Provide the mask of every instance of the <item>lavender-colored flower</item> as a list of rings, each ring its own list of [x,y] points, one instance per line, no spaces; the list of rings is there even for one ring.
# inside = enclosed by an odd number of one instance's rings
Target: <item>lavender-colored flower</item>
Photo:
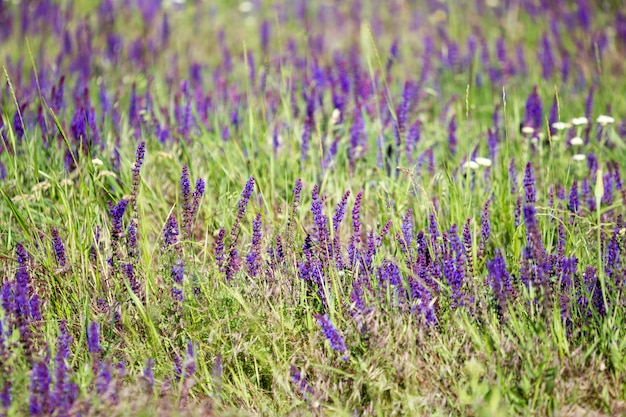
[[[87,340],[88,350],[90,354],[97,354],[101,351],[100,340],[100,329],[98,323],[92,321],[88,327],[87,336]]]
[[[354,205],[352,212],[353,232],[352,236],[351,236],[347,251],[348,251],[348,261],[350,266],[354,268],[356,266],[357,258],[357,246],[360,240],[360,230],[361,226],[360,219],[360,210],[363,192],[363,190],[360,190],[356,197]]]
[[[525,201],[527,204],[531,204],[535,202],[536,198],[535,181],[531,162],[528,162],[526,166],[524,179],[525,197]]]
[[[539,61],[542,66],[542,77],[545,79],[549,79],[552,75],[554,70],[555,64],[555,60],[554,55],[550,41],[546,32],[541,39],[541,49],[539,53]]]
[[[182,171],[180,180],[182,195],[182,205],[184,216],[184,224],[186,225],[187,221],[186,220],[186,216],[189,210],[190,204],[190,192],[191,194],[190,185],[189,172],[188,168],[185,164],[182,168]]]
[[[127,244],[128,254],[131,259],[136,260],[139,254],[139,251],[137,237],[137,222],[135,218],[133,218],[130,223],[127,230],[126,237]]]
[[[193,343],[189,339],[187,346],[186,356],[185,363],[185,373],[184,377],[187,379],[192,377],[195,372],[196,368],[196,362]]]
[[[315,231],[315,237],[322,246],[322,255],[327,259],[333,250],[329,250],[330,243],[330,238],[328,228],[328,220],[327,216],[323,214],[323,201],[319,195],[319,188],[317,184],[315,184],[312,191],[312,200],[311,209],[313,216]]]
[[[121,267],[122,272],[128,281],[131,289],[136,296],[141,299],[142,297],[141,288],[141,284],[137,278],[135,271],[134,264],[130,263],[123,263]]]
[[[137,214],[137,202],[136,202],[139,191],[139,187],[141,179],[140,176],[141,167],[143,163],[145,155],[145,141],[142,141],[138,146],[136,152],[135,162],[132,171],[132,182],[133,186],[131,194],[131,204],[133,213]]]
[[[55,358],[55,380],[54,389],[51,395],[51,402],[52,408],[58,410],[59,414],[67,414],[77,397],[77,393],[78,389],[77,385],[70,380],[70,370],[68,369],[67,362],[70,352],[69,346],[72,342],[72,338],[68,331],[65,321],[62,321],[60,325],[60,334],[58,338],[57,351]]]
[[[578,185],[578,181],[575,179],[572,184],[569,197],[569,201],[568,208],[571,213],[576,214],[578,213],[579,207]]]
[[[524,125],[531,127],[536,130],[542,129],[543,121],[543,107],[537,90],[537,86],[535,85],[532,92],[527,99],[525,107],[525,112]]]
[[[164,241],[163,248],[164,250],[171,246],[176,244],[178,237],[179,233],[178,224],[174,213],[170,213],[166,221],[163,231],[163,235]]]
[[[262,224],[261,213],[258,213],[253,222],[253,226],[252,245],[250,251],[247,256],[246,259],[248,271],[251,276],[256,276],[258,272],[260,264],[261,251],[262,229]]]
[[[124,237],[123,216],[128,204],[128,200],[122,198],[115,207],[111,205],[109,213],[112,221],[111,236],[111,243],[113,251],[113,255],[112,262],[120,258],[119,247]]]
[[[291,365],[290,371],[291,377],[293,383],[301,394],[306,398],[308,394],[312,394],[313,390],[306,379],[302,375],[301,373],[295,365]]]
[[[517,173],[515,167],[515,160],[513,157],[510,162],[508,171],[509,175],[509,179],[511,186],[511,193],[513,194],[517,193],[518,188],[517,179]]]
[[[235,220],[231,229],[230,236],[230,241],[228,253],[228,261],[225,266],[225,270],[227,279],[231,279],[235,272],[239,271],[239,258],[237,249],[235,248],[237,243],[241,221],[245,214],[249,200],[254,190],[254,186],[255,182],[253,177],[250,177],[245,186],[240,199],[238,202],[238,208]]]
[[[38,361],[33,366],[31,377],[30,392],[30,401],[29,408],[31,416],[38,416],[47,415],[51,412],[50,405],[50,392],[51,378],[49,372],[47,363],[44,361]]]
[[[106,361],[101,363],[99,367],[98,373],[95,382],[96,392],[102,396],[108,393],[111,384],[112,378],[111,364],[110,359]]]
[[[154,372],[153,374],[154,359],[150,358],[145,361],[145,364],[143,372],[143,377],[146,382],[148,392],[152,392],[154,387]]]
[[[218,233],[218,235],[215,244],[215,256],[216,264],[220,270],[223,270],[225,257],[224,250],[224,240],[226,233],[225,229],[221,228]]]
[[[5,381],[1,391],[0,389],[0,406],[6,410],[10,408],[12,402],[12,398],[11,385],[9,380],[5,380]]]
[[[57,228],[53,227],[51,231],[54,249],[56,255],[57,261],[60,267],[65,267],[66,261],[65,249]]]
[[[482,257],[484,255],[486,244],[488,241],[491,233],[491,229],[489,217],[489,211],[491,200],[490,198],[485,204],[482,211],[481,216],[481,236],[479,246],[479,257]]]
[[[323,315],[315,314],[314,316],[317,320],[325,336],[329,341],[333,350],[334,350],[344,355],[342,358],[344,361],[348,359],[347,353],[347,348],[343,339],[327,315]]]
[[[505,261],[499,249],[496,249],[495,259],[487,262],[487,267],[489,274],[488,280],[497,302],[497,307],[498,315],[502,318],[506,310],[507,304],[507,300],[512,297],[513,289],[510,275],[507,270]]]
[[[448,143],[450,152],[452,155],[456,154],[456,149],[458,141],[456,135],[457,125],[456,120],[456,116],[453,116],[450,121],[448,127]]]

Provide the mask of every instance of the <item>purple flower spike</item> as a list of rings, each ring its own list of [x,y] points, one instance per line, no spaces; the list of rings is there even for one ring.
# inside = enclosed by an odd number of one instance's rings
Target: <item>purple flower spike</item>
[[[312,394],[313,390],[306,379],[302,375],[301,373],[295,365],[291,365],[290,371],[291,377],[293,383],[301,394],[307,399],[308,394]]]
[[[137,202],[136,202],[139,191],[139,187],[141,179],[140,176],[141,167],[143,163],[145,155],[145,142],[142,141],[138,146],[136,151],[136,155],[135,162],[132,169],[132,180],[133,186],[131,196],[131,202],[133,213],[137,214]]]
[[[525,202],[528,204],[533,204],[536,200],[535,179],[534,178],[532,165],[529,161],[526,166],[524,179],[525,197]]]
[[[525,112],[524,125],[532,128],[535,130],[540,130],[543,124],[543,110],[542,103],[537,90],[537,86],[535,85],[532,92],[527,99],[525,108]]]
[[[164,240],[163,249],[167,249],[168,247],[176,244],[178,238],[179,232],[177,220],[175,215],[172,212],[168,217],[163,230],[163,236]]]
[[[260,264],[262,232],[262,224],[261,213],[258,213],[253,222],[253,226],[252,245],[251,249],[246,258],[247,265],[248,271],[251,276],[256,276],[258,272]]]
[[[50,386],[52,382],[47,363],[43,361],[34,364],[31,376],[30,395],[30,416],[40,416],[47,415],[51,412],[50,395]]]
[[[63,243],[59,235],[58,229],[53,227],[51,232],[53,241],[54,250],[56,255],[57,261],[60,267],[65,267],[66,263],[66,259],[65,250]]]
[[[347,348],[343,339],[327,315],[323,315],[315,314],[314,316],[317,320],[319,325],[320,325],[325,336],[329,341],[333,350],[343,354],[342,358],[345,362],[348,358],[347,353]]]
[[[96,354],[101,351],[99,331],[99,324],[96,322],[91,322],[88,329],[87,336],[88,351],[92,354]]]

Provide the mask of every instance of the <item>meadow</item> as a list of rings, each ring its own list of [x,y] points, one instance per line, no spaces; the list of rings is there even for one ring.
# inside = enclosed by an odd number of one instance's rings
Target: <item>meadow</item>
[[[608,0],[288,1],[21,0],[0,2],[0,51],[3,83],[0,110],[0,416],[234,416],[367,415],[498,416],[521,415],[582,416],[626,415],[626,222],[626,190],[620,170],[626,168],[626,5]]]

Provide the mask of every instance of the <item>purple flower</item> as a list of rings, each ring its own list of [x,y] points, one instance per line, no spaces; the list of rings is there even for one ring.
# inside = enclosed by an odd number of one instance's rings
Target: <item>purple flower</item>
[[[353,232],[352,236],[351,236],[347,251],[348,251],[348,256],[349,264],[353,269],[356,265],[357,257],[357,246],[361,238],[360,233],[361,224],[360,221],[360,210],[363,192],[363,190],[360,190],[356,197],[354,205],[352,212]]]
[[[525,108],[525,112],[524,125],[531,127],[536,130],[542,129],[543,121],[543,107],[537,90],[537,86],[535,85],[532,92],[527,99]]]
[[[458,140],[457,139],[456,135],[457,125],[456,120],[456,116],[453,116],[450,121],[448,127],[448,141],[449,149],[452,155],[456,154],[456,149]]]
[[[167,219],[163,230],[163,234],[164,242],[163,249],[167,249],[168,247],[177,244],[177,239],[179,234],[178,225],[175,214],[171,212]]]
[[[224,240],[226,233],[225,229],[221,228],[218,233],[215,243],[215,256],[216,264],[221,271],[223,270],[225,257],[224,252]]]
[[[140,176],[141,167],[143,163],[145,155],[145,141],[143,141],[137,146],[135,161],[134,165],[132,169],[132,182],[133,186],[131,194],[131,204],[133,213],[137,214],[137,202],[136,202],[139,191],[139,187],[141,179]]]
[[[139,253],[137,237],[137,222],[135,218],[133,218],[130,223],[127,230],[126,238],[127,244],[128,254],[131,259],[136,259]]]
[[[511,186],[511,193],[513,194],[517,193],[518,186],[517,181],[517,173],[515,167],[515,160],[513,157],[510,162],[508,171],[509,175],[509,179]]]
[[[114,206],[110,205],[110,209],[109,213],[112,221],[111,236],[111,242],[113,253],[112,261],[114,266],[116,265],[114,261],[121,258],[119,251],[119,247],[124,237],[123,216],[128,204],[128,200],[122,199]]]
[[[578,213],[579,207],[578,184],[578,182],[575,178],[574,180],[570,191],[568,208],[571,213],[576,214]]]
[[[541,40],[541,49],[539,53],[539,61],[542,66],[542,77],[545,79],[549,79],[552,75],[554,70],[555,64],[555,60],[551,44],[547,33],[544,34]]]
[[[347,353],[347,348],[343,339],[327,315],[323,315],[315,314],[314,316],[317,320],[325,336],[329,341],[333,350],[334,350],[344,355],[342,358],[345,362],[348,358]]]
[[[47,363],[43,361],[38,361],[33,366],[31,377],[30,392],[30,403],[29,408],[31,416],[36,416],[47,415],[52,411],[50,408],[50,392],[51,378],[49,372]]]
[[[525,201],[527,204],[531,204],[535,202],[536,198],[535,181],[531,162],[528,162],[526,166],[524,179],[525,197]]]
[[[322,246],[322,256],[327,260],[333,250],[329,250],[330,238],[328,228],[328,220],[327,216],[323,214],[323,201],[319,196],[319,186],[315,184],[312,191],[312,198],[311,209],[313,216],[315,231],[315,237]]]
[[[153,374],[154,359],[150,358],[145,361],[145,364],[143,372],[143,377],[146,382],[149,393],[150,391],[151,393],[154,387],[154,372]]]
[[[230,241],[228,253],[228,261],[225,267],[226,278],[230,280],[239,269],[239,259],[238,252],[236,249],[236,244],[237,244],[241,221],[245,215],[248,203],[254,189],[255,181],[253,177],[250,177],[247,182],[242,192],[240,200],[238,202],[238,207],[236,217],[230,232]]]
[[[253,222],[253,226],[252,245],[250,251],[247,256],[246,259],[248,270],[251,276],[256,276],[260,265],[261,248],[262,230],[262,226],[261,213],[258,213]]]
[[[489,199],[485,204],[482,211],[481,216],[481,237],[479,245],[479,257],[482,257],[484,255],[486,244],[489,239],[491,232],[490,222],[489,217],[489,210],[491,199]]]
[[[102,396],[108,393],[112,378],[111,365],[110,360],[108,360],[102,363],[101,362],[98,372],[95,383],[96,388],[96,392]]]
[[[295,385],[300,393],[304,395],[305,398],[307,398],[307,395],[312,393],[313,390],[307,381],[302,375],[301,373],[295,365],[291,365],[290,371],[293,384]]]
[[[99,329],[99,324],[92,321],[88,327],[87,338],[88,350],[90,354],[97,354],[101,351]]]
[[[65,267],[66,263],[65,249],[57,228],[53,227],[51,231],[54,249],[56,255],[57,261],[60,267]]]
[[[193,343],[189,339],[187,346],[186,356],[185,363],[185,373],[184,377],[187,379],[192,377],[195,372],[196,368],[196,363]]]
[[[505,261],[499,249],[496,249],[495,259],[487,262],[487,269],[489,274],[488,279],[489,285],[490,285],[497,302],[497,307],[498,315],[502,318],[506,310],[507,304],[507,299],[511,298],[513,293],[513,289],[510,275],[507,270]]]

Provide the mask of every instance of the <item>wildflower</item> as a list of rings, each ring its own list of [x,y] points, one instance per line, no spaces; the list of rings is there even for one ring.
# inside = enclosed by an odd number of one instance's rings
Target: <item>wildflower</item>
[[[584,154],[576,154],[572,156],[572,160],[576,162],[581,162],[586,160],[587,156]]]
[[[596,120],[597,123],[604,127],[605,126],[609,124],[613,124],[615,121],[615,119],[613,117],[605,115],[600,115]]]
[[[568,209],[573,213],[575,214],[578,212],[579,206],[578,185],[578,183],[576,179],[575,179],[572,184],[570,192]]]
[[[450,121],[449,123],[448,130],[448,140],[449,148],[450,152],[454,155],[456,153],[457,141],[456,131],[457,129],[456,116],[453,116]]]
[[[317,320],[325,336],[329,341],[333,350],[343,354],[342,360],[347,361],[347,348],[343,339],[327,315],[323,315],[315,314],[314,316]]]
[[[552,128],[553,128],[557,131],[562,131],[572,126],[568,123],[562,122],[559,121],[559,122],[552,123]]]
[[[140,175],[141,167],[143,163],[145,155],[145,142],[142,141],[138,146],[136,151],[136,155],[135,162],[132,169],[132,181],[131,204],[133,213],[137,214],[137,202],[136,202],[139,191],[140,180]]]
[[[543,109],[540,97],[537,90],[537,86],[535,85],[532,92],[527,99],[525,107],[525,111],[524,126],[527,127],[533,128],[533,131],[522,132],[525,133],[532,134],[536,130],[541,129],[543,122]]]
[[[536,199],[535,181],[533,173],[532,165],[529,161],[526,166],[525,174],[524,179],[524,185],[526,197],[525,199],[526,203],[535,203]]]
[[[55,253],[56,255],[57,261],[60,267],[65,267],[66,263],[65,249],[62,241],[59,235],[57,228],[53,227],[51,231]]]
[[[171,246],[176,244],[179,233],[177,220],[175,215],[172,212],[168,217],[165,224],[163,231],[163,236],[164,240],[163,249],[165,249]]]
[[[488,158],[480,157],[475,157],[474,160],[477,164],[481,166],[488,167],[492,166],[492,160]]]
[[[571,124],[576,127],[581,126],[587,125],[588,124],[588,120],[587,117],[582,116],[582,117],[573,118],[571,121]]]
[[[143,377],[146,383],[148,391],[152,392],[154,385],[154,372],[153,374],[154,359],[150,358],[145,361],[145,364],[143,372]]]
[[[534,134],[535,130],[533,127],[529,126],[523,126],[521,129],[521,133],[528,135]]]
[[[44,361],[39,361],[34,364],[31,375],[30,396],[30,402],[29,407],[31,416],[35,416],[48,415],[50,412],[50,386],[52,382],[47,363]]]
[[[99,353],[101,350],[99,335],[99,324],[96,322],[91,322],[88,328],[87,336],[87,340],[88,348],[89,353],[94,354]]]
[[[293,384],[297,387],[301,394],[303,394],[306,399],[307,394],[311,394],[313,391],[307,380],[303,377],[301,373],[295,365],[291,365],[290,371]]]
[[[479,168],[480,166],[478,163],[472,160],[468,161],[467,160],[464,164],[463,162],[462,168],[467,169],[475,170]]]
[[[584,140],[580,137],[576,136],[576,137],[571,138],[569,142],[571,146],[580,146],[584,144]]]
[[[248,270],[251,276],[256,276],[258,272],[260,262],[261,250],[262,228],[261,212],[260,214],[259,212],[253,221],[253,228],[252,245],[251,249],[246,258]]]

